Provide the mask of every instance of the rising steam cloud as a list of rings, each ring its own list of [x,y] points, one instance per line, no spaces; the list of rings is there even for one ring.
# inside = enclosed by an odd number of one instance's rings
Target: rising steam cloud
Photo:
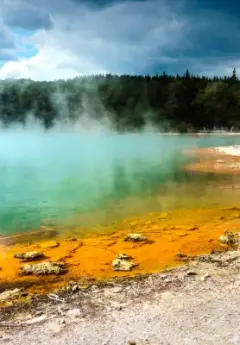
[[[43,128],[41,121],[35,117],[34,110],[26,116],[27,120],[22,124],[12,124],[8,126],[1,125],[0,146],[0,188],[1,192],[0,203],[0,233],[6,233],[39,228],[46,220],[55,224],[70,224],[72,219],[81,214],[99,209],[105,210],[107,218],[108,207],[114,202],[137,195],[142,199],[148,194],[156,193],[158,186],[167,182],[180,180],[183,173],[179,170],[185,159],[182,153],[183,149],[195,145],[208,146],[211,142],[185,137],[160,135],[152,126],[150,120],[147,126],[137,133],[120,133],[115,131],[112,114],[104,108],[100,100],[93,91],[94,99],[98,102],[97,106],[91,102],[90,98],[84,96],[82,109],[77,109],[74,118],[69,117],[67,95],[56,92],[52,100],[53,106],[57,109],[58,115],[53,127],[47,130]],[[129,208],[135,209],[137,205],[132,203]],[[96,108],[101,114],[100,118]]]

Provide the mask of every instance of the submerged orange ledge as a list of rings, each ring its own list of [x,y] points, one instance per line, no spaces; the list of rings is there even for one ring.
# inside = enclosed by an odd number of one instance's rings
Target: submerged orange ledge
[[[139,217],[132,218],[104,228],[99,232],[90,235],[86,238],[77,237],[76,233],[81,233],[81,228],[75,228],[74,235],[77,241],[71,241],[61,238],[57,239],[59,246],[54,248],[46,248],[46,242],[18,244],[10,246],[0,244],[0,289],[25,286],[28,292],[35,293],[42,293],[51,291],[56,288],[65,285],[68,281],[89,278],[104,279],[116,277],[131,276],[155,272],[181,264],[177,259],[176,254],[182,252],[188,255],[196,255],[202,253],[208,253],[220,246],[218,239],[225,230],[240,231],[240,208],[217,208],[213,209],[178,210],[168,213],[152,213]],[[49,261],[62,261],[66,263],[68,270],[66,274],[59,276],[20,276],[19,270],[22,263],[13,257],[15,253],[28,251],[39,250],[43,252]],[[130,272],[116,272],[112,270],[111,262],[118,253],[126,253],[132,256],[138,266]],[[125,242],[123,237],[132,232],[144,234],[153,242],[149,244]]]

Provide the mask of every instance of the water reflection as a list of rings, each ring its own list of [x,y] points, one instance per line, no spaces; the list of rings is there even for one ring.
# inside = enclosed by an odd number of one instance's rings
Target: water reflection
[[[181,169],[188,159],[182,152],[188,148],[215,146],[240,143],[240,137],[209,137],[161,136],[157,134],[128,135],[101,134],[97,135],[64,133],[52,133],[45,135],[32,133],[10,133],[0,136],[0,233],[9,233],[39,228],[46,219],[51,223],[62,226],[85,221],[87,225],[93,221],[98,222],[102,220],[106,222],[135,213],[166,209],[183,205],[187,203],[191,205],[215,200],[216,189],[211,187],[214,181],[218,183],[218,178],[212,174],[208,175],[185,172]]]

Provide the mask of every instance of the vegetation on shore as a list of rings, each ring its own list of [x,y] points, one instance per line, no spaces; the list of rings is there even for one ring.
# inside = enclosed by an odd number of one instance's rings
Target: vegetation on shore
[[[47,128],[52,127],[56,122],[64,120],[71,123],[91,117],[95,120],[110,124],[116,130],[120,131],[139,130],[149,124],[162,131],[193,132],[206,129],[210,131],[219,128],[227,130],[236,131],[240,129],[240,82],[237,78],[235,68],[231,77],[216,77],[212,78],[191,75],[188,70],[183,76],[174,76],[165,74],[152,76],[128,75],[101,75],[80,77],[73,79],[48,82],[36,82],[29,80],[6,80],[0,82],[0,120],[5,127],[14,122],[26,123],[29,115],[33,115],[37,119]]]

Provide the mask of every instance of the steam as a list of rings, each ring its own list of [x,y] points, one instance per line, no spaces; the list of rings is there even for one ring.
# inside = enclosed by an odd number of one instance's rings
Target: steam
[[[52,128],[45,130],[40,119],[36,117],[34,110],[27,115],[27,119],[23,124],[0,125],[0,233],[7,233],[38,228],[47,222],[62,225],[71,223],[71,220],[81,214],[94,212],[98,209],[104,210],[107,216],[110,204],[131,196],[137,196],[142,199],[157,192],[159,187],[171,181],[175,183],[187,177],[180,169],[186,159],[181,152],[185,149],[194,146],[209,146],[222,144],[226,141],[220,141],[208,139],[173,136],[162,136],[152,125],[150,112],[144,114],[147,125],[138,132],[120,133],[115,131],[114,115],[103,107],[102,103],[95,90],[91,90],[93,99],[86,95],[82,99],[83,109],[75,109],[74,117],[70,117],[69,104],[67,100],[68,95],[56,90],[52,99],[53,106],[57,111],[58,116]],[[136,203],[130,205],[133,210],[137,207]],[[162,205],[160,200],[159,210]]]
[[[28,126],[16,126],[3,130],[0,137],[0,188],[1,192],[0,205],[0,216],[1,232],[18,231],[37,228],[47,219],[51,222],[59,224],[79,214],[99,208],[121,198],[151,190],[166,175],[171,173],[171,166],[174,162],[168,162],[170,151],[175,151],[160,135],[149,132],[139,133],[117,134],[100,124],[87,129],[79,123],[74,126],[62,127],[61,123],[47,132],[36,123],[29,123]]]

